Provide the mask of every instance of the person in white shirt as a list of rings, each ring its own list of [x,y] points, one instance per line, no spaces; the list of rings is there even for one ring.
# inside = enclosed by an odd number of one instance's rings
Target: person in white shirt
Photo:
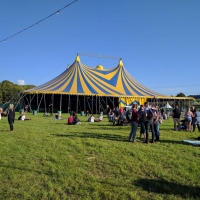
[[[21,116],[20,120],[24,121],[27,120],[31,120],[31,118],[26,118],[25,114],[23,113]]]
[[[92,115],[88,118],[88,122],[94,122],[95,119],[93,115]]]
[[[93,115],[92,114],[90,121],[90,122],[94,122],[95,119]]]
[[[24,121],[26,118],[25,114],[24,114],[21,116],[21,120]]]
[[[101,113],[98,118],[93,121],[98,122],[104,121],[103,120],[103,115]]]

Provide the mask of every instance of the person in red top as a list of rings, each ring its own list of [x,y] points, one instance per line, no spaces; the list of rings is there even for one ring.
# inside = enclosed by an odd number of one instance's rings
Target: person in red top
[[[68,119],[68,125],[73,125],[74,121],[74,118],[71,114],[70,117]]]
[[[133,104],[132,108],[132,112],[131,127],[131,131],[129,136],[129,140],[130,142],[132,138],[132,142],[136,142],[136,133],[138,126],[138,122],[139,114],[137,110],[137,105],[135,104]]]
[[[124,112],[124,108],[122,106],[119,110],[119,114],[123,114]]]

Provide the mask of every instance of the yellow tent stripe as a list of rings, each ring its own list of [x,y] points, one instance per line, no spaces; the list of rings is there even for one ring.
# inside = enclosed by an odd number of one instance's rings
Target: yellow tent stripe
[[[120,67],[118,78],[116,86],[117,91],[121,93],[122,94],[126,94],[126,93],[123,87],[121,73],[122,75],[122,70],[121,69],[123,68]]]
[[[101,82],[95,79],[95,76],[91,75],[92,76],[88,75],[93,81],[94,82],[98,85],[100,85],[100,87],[106,91],[111,94],[115,94],[115,95],[117,94],[112,92],[114,91],[112,91],[107,88],[103,86],[105,85],[102,85],[102,80]],[[97,88],[99,92],[99,89],[90,81],[89,81],[88,77],[86,75],[85,78],[86,78],[88,82],[90,82],[90,84],[93,88]],[[102,93],[106,95],[107,95],[107,94],[100,90],[101,91],[100,95]],[[86,73],[84,72],[84,74],[88,74]]]
[[[103,74],[99,72],[94,70],[95,69],[89,69],[90,73],[96,74],[97,75],[108,80],[112,79],[114,75],[118,72],[118,71],[117,67],[113,72],[107,74]]]
[[[77,93],[77,67],[76,69],[74,79],[72,85],[72,86],[69,92],[72,93]]]

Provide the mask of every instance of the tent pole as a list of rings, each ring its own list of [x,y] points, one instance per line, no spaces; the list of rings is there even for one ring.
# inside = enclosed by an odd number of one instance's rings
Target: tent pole
[[[114,96],[113,98],[113,109],[114,107]]]
[[[97,94],[96,97],[96,106],[95,104],[96,110],[96,115],[97,113]]]
[[[52,94],[52,114],[51,114],[53,117],[53,113],[54,103],[54,94]]]
[[[42,94],[40,102],[38,106],[37,110],[39,113],[39,109],[42,101],[43,95],[42,93],[41,96]]]
[[[100,95],[99,97],[99,114],[100,112]]]
[[[37,109],[38,107],[38,93],[37,95]]]
[[[45,110],[45,114],[46,112],[46,104],[45,93],[44,96],[44,100]]]
[[[84,113],[86,113],[86,109],[85,102],[85,94],[84,96]]]
[[[106,98],[106,107],[108,105],[107,100],[107,95]]]
[[[32,112],[31,103],[31,94],[29,94],[29,99],[30,103],[29,107],[30,105],[30,112]]]
[[[77,98],[76,107],[76,113],[78,113],[78,96],[77,94]]]
[[[60,112],[62,108],[62,94],[60,94]]]
[[[93,95],[92,97],[92,115],[93,113]]]
[[[68,113],[71,113],[69,112],[70,108],[70,93],[68,96]]]

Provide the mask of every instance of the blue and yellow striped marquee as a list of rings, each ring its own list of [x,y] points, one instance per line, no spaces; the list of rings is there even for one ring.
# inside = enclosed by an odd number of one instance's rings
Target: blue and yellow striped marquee
[[[96,69],[87,66],[82,63],[78,54],[74,63],[69,67],[61,74],[52,80],[40,86],[24,91],[24,93],[29,94],[57,94],[78,95],[93,96],[91,95],[101,96],[118,97],[121,106],[125,105],[129,105],[133,102],[136,101],[143,105],[147,98],[169,98],[164,95],[160,94],[149,89],[138,82],[127,72],[123,65],[122,59],[120,60],[118,66],[114,68],[108,69],[104,69],[101,65],[96,67]]]
[[[145,87],[132,78],[129,74],[125,69],[121,59],[117,67],[110,69],[105,69],[101,66],[97,66],[96,70],[81,63],[79,55],[77,56],[75,62],[69,67],[61,74],[52,80],[40,86],[24,91],[24,93],[35,93],[58,94],[62,94],[85,95],[89,95],[110,96],[123,97],[132,96],[159,96],[161,95]]]

